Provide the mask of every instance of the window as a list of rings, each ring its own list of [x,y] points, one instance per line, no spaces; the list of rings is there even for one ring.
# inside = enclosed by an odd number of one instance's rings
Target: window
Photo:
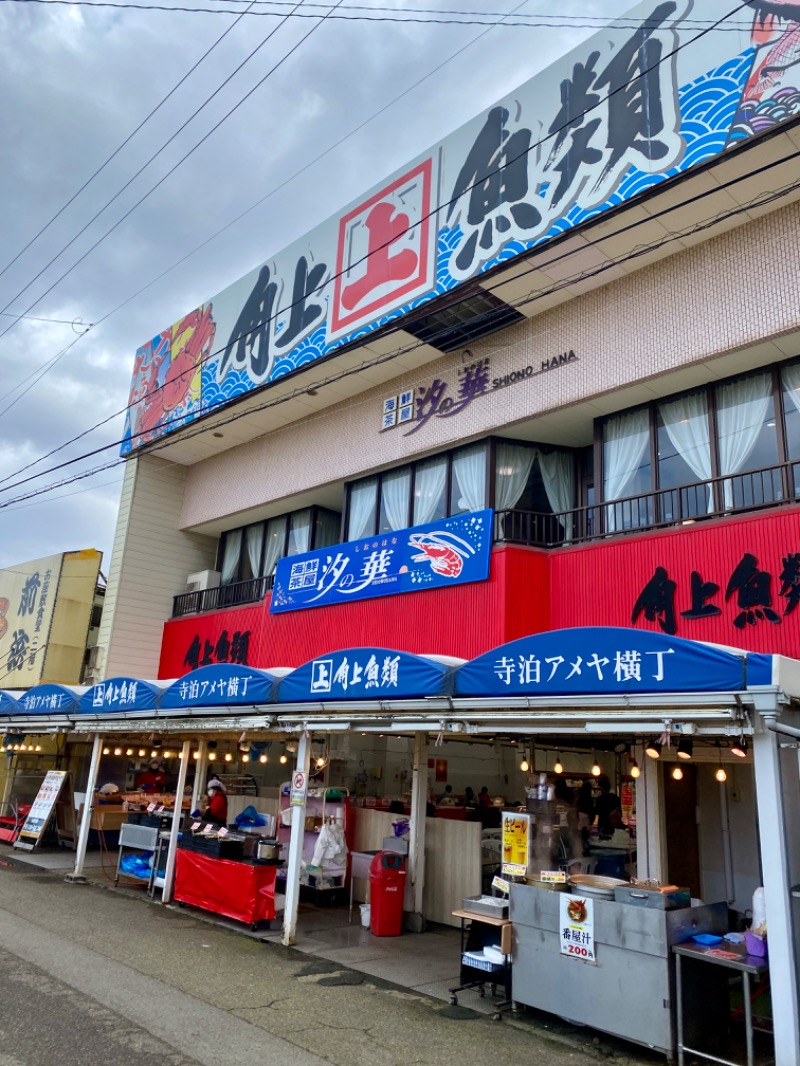
[[[780,499],[780,473],[774,469],[778,462],[778,449],[772,376],[768,371],[716,387],[717,415],[720,475],[739,475],[723,481],[724,510],[741,509]]]
[[[495,456],[495,507],[498,512],[511,512],[500,518],[497,531],[506,539],[534,543],[549,543],[572,539],[576,486],[574,457],[572,452],[533,444],[502,440],[496,443]],[[523,522],[516,512],[527,513],[531,516]],[[547,522],[547,516],[559,516]],[[532,522],[539,528],[529,528]]]
[[[667,521],[680,521],[701,516],[714,510],[713,492],[709,484],[699,486],[698,482],[708,482],[712,476],[711,447],[707,398],[705,392],[695,392],[657,406],[657,447],[659,498],[662,518]]]
[[[640,498],[651,491],[650,435],[649,413],[648,409],[640,409],[606,420],[603,430],[604,501],[624,500],[625,496],[635,498],[606,508],[605,516],[606,530],[610,532],[645,526],[653,523],[650,497]]]
[[[225,586],[273,576],[279,559],[285,556],[297,554],[339,542],[341,533],[341,514],[314,506],[226,532],[221,537],[219,553],[220,585]]]
[[[794,363],[782,368],[781,375],[786,438],[787,459],[792,461],[792,479],[795,495],[800,494],[800,450],[800,363]]]

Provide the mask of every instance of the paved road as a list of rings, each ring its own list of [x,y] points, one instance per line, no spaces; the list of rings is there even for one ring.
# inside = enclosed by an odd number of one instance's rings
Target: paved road
[[[246,937],[132,895],[93,886],[66,885],[61,875],[21,868],[0,857],[0,1066],[284,1066],[482,1066],[497,1061],[509,1066],[587,1066],[609,1051],[505,1021],[499,1025],[486,1017],[449,1018],[446,1004],[347,971],[331,976],[330,967],[293,950]],[[664,1060],[621,1053],[624,1062],[654,1064]]]

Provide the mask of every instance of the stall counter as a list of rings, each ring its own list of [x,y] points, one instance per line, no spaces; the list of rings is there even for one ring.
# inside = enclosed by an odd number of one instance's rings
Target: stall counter
[[[276,917],[275,902],[275,882],[279,863],[265,863],[246,860],[221,859],[178,848],[176,856],[176,870],[173,897],[176,902],[189,904],[249,924],[254,928],[262,921],[271,921]]]

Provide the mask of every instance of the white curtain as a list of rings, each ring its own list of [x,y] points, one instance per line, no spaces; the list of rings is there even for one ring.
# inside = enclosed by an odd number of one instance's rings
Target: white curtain
[[[486,506],[486,473],[487,449],[484,444],[460,450],[453,458],[453,475],[455,479],[457,490],[454,513],[480,510]]]
[[[720,459],[720,474],[733,475],[742,471],[761,433],[769,408],[772,393],[771,378],[766,374],[761,374],[719,387],[717,391],[717,413]],[[727,480],[724,484],[725,508],[730,509],[733,505],[733,483]]]
[[[604,501],[611,501],[624,497],[639,468],[650,439],[648,410],[641,410],[628,413],[608,420],[605,425],[604,454]],[[612,505],[606,508],[606,529],[612,533],[617,527],[617,508]]]
[[[800,364],[792,364],[792,365],[784,367],[781,373],[784,390],[784,395],[785,399],[789,399],[796,410],[800,411]]]
[[[495,506],[497,511],[512,510],[521,497],[528,481],[536,454],[536,449],[518,445],[498,443],[496,449],[495,488]]]
[[[290,518],[290,528],[288,550],[287,555],[293,555],[308,552],[310,544],[310,509],[305,509],[293,513]]]
[[[400,470],[390,472],[384,475],[381,483],[382,525],[384,516],[390,530],[406,529],[409,524],[410,471],[407,467]]]
[[[706,394],[697,393],[660,405],[659,412],[669,438],[678,455],[685,461],[699,481],[710,481],[712,474],[710,440]],[[713,510],[713,489],[709,484],[707,509],[709,513]]]
[[[564,515],[565,512],[571,512],[574,507],[575,493],[575,484],[574,461],[571,453],[557,450],[547,453],[537,448],[537,454],[544,487],[549,502],[554,514],[563,515],[562,521],[565,529],[565,541],[571,541],[573,530],[573,517],[571,513]]]
[[[377,486],[377,480],[374,476],[352,484],[349,493],[348,522],[347,540],[356,540],[374,532]]]
[[[245,533],[248,559],[250,567],[251,576],[254,577],[259,574],[259,566],[261,559],[261,553],[264,530],[263,522],[253,526],[247,527]]]
[[[225,536],[224,551],[221,574],[221,585],[231,584],[237,576],[240,557],[242,535],[239,529]]]
[[[447,459],[435,460],[418,464],[415,474],[414,495],[414,525],[423,524],[442,516],[442,512],[446,513],[443,498],[447,477]]]
[[[283,517],[271,519],[268,524],[264,553],[264,557],[261,574],[268,577],[274,573],[278,560],[283,556],[285,544],[287,518]]]

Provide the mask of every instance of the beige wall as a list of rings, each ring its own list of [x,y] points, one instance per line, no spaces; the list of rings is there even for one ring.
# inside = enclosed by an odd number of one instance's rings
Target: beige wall
[[[173,596],[185,591],[187,574],[214,567],[217,540],[198,534],[181,532],[178,527],[186,475],[184,468],[155,457],[143,456],[128,462],[123,486],[104,611],[97,643],[105,650],[100,667],[104,677],[127,675],[144,678],[157,678],[164,621],[171,617]]]
[[[539,440],[568,444],[590,443],[591,418],[738,371],[744,364],[733,353],[800,329],[800,205],[795,204],[696,246],[470,345],[474,358],[490,356],[494,377],[573,349],[579,361],[475,400],[462,414],[452,418],[433,418],[413,436],[405,437],[401,428],[379,433],[382,398],[431,381],[438,376],[453,384],[462,355],[458,352],[311,417],[190,467],[180,525],[188,528],[320,486],[536,418]],[[520,300],[531,283],[519,280],[505,298]],[[789,343],[769,354],[770,359],[798,353]],[[653,383],[671,374],[675,381]]]
[[[93,548],[64,554],[48,644],[42,669],[42,681],[77,685],[80,681],[84,655],[86,648],[92,609],[103,554]]]

